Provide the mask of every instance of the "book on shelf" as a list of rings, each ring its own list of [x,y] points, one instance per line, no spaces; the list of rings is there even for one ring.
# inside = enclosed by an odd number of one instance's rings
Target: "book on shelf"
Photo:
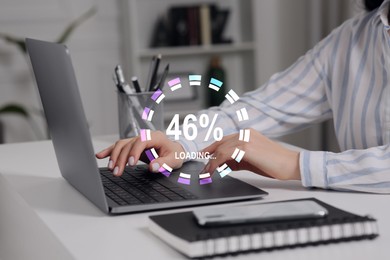
[[[328,214],[325,218],[311,219],[301,219],[241,224],[208,227],[198,225],[192,211],[151,216],[150,215],[149,228],[152,233],[183,254],[191,258],[208,257],[250,251],[256,251],[287,248],[302,246],[324,244],[356,240],[369,239],[373,239],[379,235],[376,220],[368,216],[362,216],[351,213],[332,206],[316,199],[310,198],[311,199],[291,200],[292,201],[298,201],[307,200],[314,201],[324,207],[328,210]]]
[[[230,43],[233,41],[223,36],[230,13],[230,9],[221,9],[215,4],[200,4],[198,5],[175,5],[168,8],[167,13],[166,24],[163,24],[161,17],[156,21],[155,28],[153,31],[151,43],[151,47],[176,46],[190,46],[205,45],[226,43]],[[163,39],[162,43],[159,39]],[[164,39],[169,39],[168,42]]]
[[[200,13],[200,26],[201,40],[201,44],[204,45],[210,45],[212,42],[211,23],[210,11],[210,7],[207,5],[205,4],[200,6],[199,15]]]

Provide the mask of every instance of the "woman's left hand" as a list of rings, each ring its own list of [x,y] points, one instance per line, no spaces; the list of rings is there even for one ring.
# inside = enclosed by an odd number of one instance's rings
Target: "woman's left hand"
[[[220,141],[215,142],[201,151],[213,154],[214,159],[210,159],[203,172],[213,173],[217,168],[225,163],[227,163],[232,170],[248,170],[256,173],[265,176],[282,180],[300,180],[299,159],[299,152],[293,151],[285,148],[279,144],[271,140],[260,133],[253,129],[250,129],[250,138],[249,142],[239,141],[239,134],[233,134],[225,137]],[[236,149],[237,148],[245,152],[245,153],[242,159],[239,163],[231,157]]]

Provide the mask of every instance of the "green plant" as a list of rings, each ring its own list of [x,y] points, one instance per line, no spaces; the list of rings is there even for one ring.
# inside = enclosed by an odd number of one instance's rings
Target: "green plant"
[[[3,105],[0,109],[0,115],[11,114],[18,115],[22,117],[29,122],[36,137],[38,137],[41,135],[38,127],[34,121],[32,119],[31,121],[31,116],[30,112],[26,109],[22,105],[14,103],[9,103],[5,105]],[[0,144],[3,140],[3,139],[0,135]],[[3,126],[2,124],[1,127]]]
[[[21,116],[27,120],[28,120],[36,136],[39,136],[39,130],[33,120],[31,120],[31,113],[21,104],[11,103],[1,106],[0,107],[0,116],[3,114],[11,114]],[[79,27],[83,23],[91,17],[96,14],[97,10],[97,6],[94,6],[91,8],[69,24],[59,36],[55,42],[60,43],[65,43],[69,38],[75,29]],[[2,39],[6,42],[10,44],[16,45],[21,52],[26,56],[27,52],[24,38],[15,36],[5,33],[0,32],[0,39]]]

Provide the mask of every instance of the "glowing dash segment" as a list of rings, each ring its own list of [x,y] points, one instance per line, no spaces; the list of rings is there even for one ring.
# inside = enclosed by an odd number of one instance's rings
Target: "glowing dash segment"
[[[190,179],[187,179],[179,177],[178,180],[179,183],[187,185],[190,185]]]
[[[168,177],[170,176],[173,169],[171,167],[164,163],[159,169],[159,172],[163,174],[164,176]]]
[[[164,163],[162,166],[164,168],[170,172],[174,171],[173,170],[171,167]]]
[[[210,177],[210,173],[203,173],[205,174],[201,174],[200,173],[199,178],[201,178],[201,179]]]
[[[250,130],[248,129],[241,129],[239,133],[239,139],[240,141],[249,142],[250,138]]]
[[[150,112],[150,109],[147,107],[145,107],[142,114],[142,118],[143,120],[147,120],[149,112]]]
[[[217,168],[217,170],[219,173],[221,177],[222,178],[229,174],[229,173],[233,171],[231,169],[226,163],[221,166]]]
[[[191,175],[189,174],[184,173],[180,173],[178,180],[179,183],[187,185],[190,185],[190,181]]]
[[[214,78],[211,78],[210,81],[208,88],[212,89],[216,91],[219,91],[223,84],[223,82],[218,80]]]
[[[208,184],[212,183],[212,179],[210,175],[210,173],[203,173],[205,174],[200,174],[199,177],[199,184],[201,185]]]
[[[157,89],[154,93],[151,98],[153,100],[158,104],[165,98],[165,96],[161,90],[159,89]]]
[[[154,110],[150,110],[149,115],[148,113],[147,121],[152,121],[152,119],[154,114]]]
[[[155,149],[156,148],[151,148],[150,150],[153,155],[156,160],[159,156]]]
[[[212,179],[211,178],[208,178],[204,179],[200,179],[199,182],[200,185],[203,185],[212,183]]]
[[[236,148],[231,157],[233,159],[239,163],[240,163],[240,162],[242,159],[245,153],[245,151],[241,150],[237,148]]]
[[[154,113],[154,110],[151,109],[147,107],[145,107],[143,112],[142,114],[142,118],[143,120],[152,121]]]
[[[191,175],[189,174],[184,173],[180,173],[180,175],[178,176],[189,179],[191,178]]]
[[[154,113],[154,110],[151,109],[147,107],[145,107],[143,112],[142,113],[142,119],[145,120],[150,121],[148,122],[152,121]]]
[[[150,160],[148,161],[153,161],[155,159],[153,154],[151,150],[149,149],[150,150],[146,150],[145,153],[146,154],[148,159]]]
[[[221,166],[217,168],[217,171],[220,172],[227,168],[228,166],[226,163]]]
[[[201,75],[189,75],[189,85],[192,86],[200,86],[201,84]]]
[[[239,152],[241,150],[237,148],[236,148],[233,153],[231,157],[234,159],[235,159],[235,158]]]
[[[171,91],[174,91],[181,88],[182,87],[181,83],[180,78],[177,78],[173,79],[169,81],[168,82],[169,88],[170,86]]]
[[[249,119],[249,118],[246,108],[241,108],[241,109],[236,111],[237,116],[239,121],[242,122],[240,121],[245,121]]]
[[[228,99],[228,101],[232,104],[238,100],[239,98],[239,96],[234,92],[235,91],[231,89],[225,96],[226,99]]]
[[[149,129],[141,129],[140,132],[141,137],[141,141],[146,141],[151,140],[151,130]]]

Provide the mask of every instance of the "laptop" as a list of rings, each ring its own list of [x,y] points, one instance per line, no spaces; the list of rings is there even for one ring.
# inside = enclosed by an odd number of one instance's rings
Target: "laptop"
[[[169,178],[162,174],[149,172],[146,165],[128,166],[121,177],[114,177],[109,168],[98,168],[97,161],[95,157],[92,142],[79,91],[69,51],[65,45],[30,39],[26,39],[26,45],[32,65],[52,140],[58,164],[62,175],[68,182],[101,210],[111,215],[126,213],[131,213],[174,208],[236,201],[263,198],[267,193],[244,182],[228,176],[222,178],[217,174],[213,175],[211,184],[199,185],[198,176],[204,166],[202,162],[186,162],[181,169],[173,171]],[[177,182],[180,172],[191,174],[190,185],[185,185]]]

